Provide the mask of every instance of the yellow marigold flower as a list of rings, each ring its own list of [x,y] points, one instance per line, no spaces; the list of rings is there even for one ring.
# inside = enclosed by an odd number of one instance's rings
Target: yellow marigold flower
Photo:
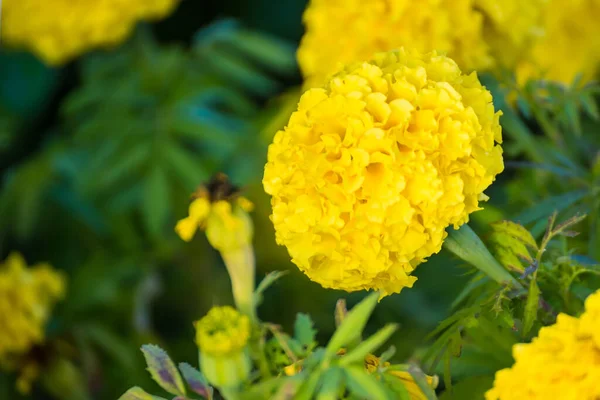
[[[482,35],[482,16],[472,5],[473,0],[422,0],[417,2],[410,0],[311,0],[304,16],[306,31],[298,51],[298,60],[308,87],[320,86],[328,76],[340,70],[345,64],[370,59],[377,52],[393,50],[402,46],[408,46],[423,52],[435,50],[446,52],[458,62],[461,67],[468,69],[480,69],[489,67],[492,61]]]
[[[540,34],[517,65],[516,69],[518,81],[522,82],[530,78],[541,78],[570,84],[578,74],[582,75],[584,81],[589,81],[596,76],[600,62],[600,25],[598,21],[600,17],[600,0],[549,0],[541,13]]]
[[[32,346],[43,342],[45,325],[50,316],[50,312],[56,301],[64,296],[65,282],[62,276],[47,265],[40,264],[28,269],[22,256],[13,252],[0,267],[0,362],[8,361],[13,357],[17,357],[30,350]]]
[[[220,387],[228,387],[237,386],[247,378],[251,367],[247,347],[251,331],[251,323],[249,317],[228,306],[222,307],[213,307],[205,317],[195,323],[196,333],[196,342],[200,350],[200,362],[202,370],[211,384]]]
[[[409,372],[405,371],[391,370],[384,373],[399,378],[408,392],[411,400],[427,400],[427,396],[422,391],[414,380],[412,376]],[[380,358],[370,354],[365,357],[365,367],[369,373],[375,372],[380,365]],[[426,375],[427,382],[433,390],[437,387],[439,380],[437,376],[432,376]],[[390,366],[390,362],[387,362],[382,365],[383,368]]]
[[[491,94],[481,85],[475,73],[464,76],[454,61],[435,52],[425,54],[401,49],[393,52],[377,54],[374,61],[351,65],[330,80],[324,88],[311,89],[304,93],[286,128],[278,132],[269,148],[263,181],[265,191],[272,196],[273,220],[278,243],[287,247],[294,263],[310,278],[325,287],[345,290],[378,289],[385,295],[399,292],[404,287],[411,287],[416,278],[410,275],[416,266],[441,249],[448,225],[456,227],[467,222],[470,213],[479,209],[479,201],[487,198],[482,193],[503,169],[501,142],[500,113],[494,111]]]
[[[510,368],[501,370],[496,373],[494,387],[486,393],[486,400],[556,399],[567,400],[595,400],[600,398],[600,321],[600,290],[586,299],[586,310],[580,318],[575,318],[562,313],[558,316],[556,324],[541,329],[537,338],[528,344],[518,344],[513,347],[513,356],[516,363]]]
[[[1,20],[3,41],[8,45],[30,49],[49,64],[56,65],[64,63],[91,49],[115,45],[123,41],[132,31],[137,21],[159,19],[169,14],[180,0],[115,0],[89,1],[57,0],[50,1],[38,0],[3,0]]]
[[[223,356],[238,352],[243,349],[246,345],[250,336],[250,321],[248,317],[229,306],[222,307],[213,307],[208,314],[195,324],[196,332],[196,343],[202,352],[216,356]]]
[[[250,244],[253,236],[253,224],[247,213],[253,209],[253,204],[245,198],[237,195],[237,188],[231,186],[226,175],[218,174],[206,186],[199,189],[195,194],[195,198],[189,206],[189,215],[177,223],[175,230],[183,240],[190,241],[199,228],[204,230],[211,245],[219,251],[226,251],[239,248]]]

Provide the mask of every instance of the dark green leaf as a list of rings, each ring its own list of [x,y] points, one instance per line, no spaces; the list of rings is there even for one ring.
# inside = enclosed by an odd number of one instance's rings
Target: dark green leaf
[[[525,307],[523,328],[522,332],[522,336],[526,337],[532,329],[533,325],[537,319],[538,309],[540,297],[540,292],[539,288],[535,279],[532,279],[530,283],[527,300]]]
[[[314,329],[312,320],[308,314],[298,313],[295,320],[294,329],[294,338],[303,346],[309,348],[314,344],[317,331]]]
[[[186,363],[179,363],[179,369],[182,374],[184,379],[187,383],[191,390],[196,393],[209,400],[213,399],[213,390],[210,386],[208,382],[202,373],[190,365]]]
[[[146,178],[143,197],[142,210],[147,228],[151,234],[158,236],[165,224],[169,213],[169,189],[168,180],[166,175],[162,168],[155,166]]]

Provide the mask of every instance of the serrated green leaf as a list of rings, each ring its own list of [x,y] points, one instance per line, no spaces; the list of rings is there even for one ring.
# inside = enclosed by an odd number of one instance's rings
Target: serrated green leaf
[[[206,379],[202,373],[190,365],[186,363],[179,363],[179,369],[182,374],[184,379],[187,383],[190,389],[194,392],[209,400],[213,399],[213,390]]]
[[[303,346],[310,348],[314,343],[317,330],[313,328],[313,322],[308,314],[298,313],[295,320],[294,329],[294,338]]]
[[[152,377],[163,389],[172,394],[176,395],[185,396],[186,392],[184,383],[175,365],[166,352],[156,345],[143,345],[142,349],[149,371]]]
[[[540,293],[539,288],[535,279],[532,279],[530,283],[527,300],[525,307],[523,327],[522,332],[522,336],[525,337],[527,336],[533,327],[533,325],[537,319],[539,305]]]
[[[497,282],[503,285],[510,285],[516,288],[521,288],[520,283],[494,258],[478,236],[466,223],[458,230],[451,229],[444,243],[444,248],[468,263],[474,266]]]
[[[344,387],[344,374],[342,369],[335,367],[329,369],[324,373],[321,386],[316,397],[316,400],[337,400],[339,399]]]
[[[359,396],[373,400],[386,400],[391,399],[382,382],[379,381],[365,370],[364,366],[348,366],[343,369],[347,377],[347,387],[350,392]]]
[[[526,228],[519,224],[511,221],[500,221],[495,223],[491,224],[491,229],[495,232],[501,233],[518,240],[526,245],[530,247],[534,250],[538,249],[537,243],[531,234]]]
[[[118,400],[165,400],[164,398],[155,396],[149,394],[139,387],[133,387],[121,396]]]
[[[368,296],[353,308],[347,315],[337,330],[336,330],[326,348],[324,358],[327,362],[336,354],[339,349],[349,344],[362,334],[365,326],[378,301],[379,293],[374,293]]]
[[[158,236],[166,222],[169,211],[169,190],[168,179],[163,169],[157,166],[155,166],[146,178],[144,186],[144,190],[142,206],[142,210],[147,228],[151,234]]]
[[[373,352],[384,344],[398,328],[398,324],[389,324],[367,339],[363,341],[357,346],[341,358],[339,365],[342,366],[350,365],[354,363],[364,363],[364,360],[367,355]]]

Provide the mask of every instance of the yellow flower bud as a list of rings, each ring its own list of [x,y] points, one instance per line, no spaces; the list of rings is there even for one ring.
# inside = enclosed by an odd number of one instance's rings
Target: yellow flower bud
[[[248,350],[248,342],[251,330],[250,319],[233,308],[228,306],[223,307],[213,307],[208,314],[195,324],[196,332],[196,342],[200,351],[200,363],[202,371],[210,383],[218,387],[236,387],[248,378],[251,366]]]

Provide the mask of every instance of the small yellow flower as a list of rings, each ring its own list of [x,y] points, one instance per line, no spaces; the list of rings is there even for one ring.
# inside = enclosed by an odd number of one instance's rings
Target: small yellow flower
[[[215,356],[226,356],[240,351],[246,346],[250,336],[250,321],[248,317],[240,313],[232,307],[226,306],[222,307],[213,307],[208,314],[195,324],[196,332],[196,342],[201,352]]]
[[[26,353],[31,347],[44,341],[44,333],[45,325],[49,318],[51,310],[55,302],[64,296],[65,282],[63,276],[44,263],[28,269],[23,258],[20,254],[12,253],[0,267],[0,327],[0,361]]]
[[[409,372],[403,371],[391,370],[384,373],[399,379],[402,383],[409,394],[411,400],[427,400],[426,396],[419,387]],[[370,374],[374,372],[380,367],[380,358],[370,354],[365,357],[365,367]],[[432,389],[436,388],[439,382],[438,376],[432,376],[426,375],[427,382]],[[386,362],[381,366],[385,368],[390,366],[390,362]]]
[[[277,242],[287,247],[293,261],[309,278],[325,287],[346,290],[378,289],[385,295],[398,292],[405,287],[411,287],[416,279],[411,274],[415,267],[440,250],[448,226],[458,227],[468,221],[469,214],[479,209],[479,201],[487,199],[483,192],[503,169],[499,115],[494,110],[491,94],[480,83],[475,73],[464,75],[454,61],[435,52],[425,54],[401,49],[397,51],[377,54],[373,61],[353,64],[332,78],[323,88],[311,89],[304,93],[286,128],[278,132],[269,148],[263,183],[266,192],[270,194]]]
[[[222,307],[213,307],[208,314],[195,324],[196,332],[196,342],[200,350],[200,363],[202,371],[210,383],[218,387],[234,387],[246,380],[250,372],[251,365],[247,347],[251,332],[251,323],[249,317],[228,306]]]
[[[123,41],[132,31],[137,21],[158,19],[167,15],[173,11],[179,0],[109,0],[94,1],[56,0],[51,1],[39,0],[3,0],[1,18],[2,36],[3,42],[11,46],[30,49],[50,65],[62,64],[91,49],[116,45]]]
[[[579,319],[562,313],[558,316],[556,324],[541,329],[537,338],[528,344],[518,344],[513,347],[513,356],[516,363],[510,368],[501,370],[496,373],[494,387],[486,393],[486,400],[556,399],[567,400],[595,400],[600,398],[600,316],[600,290],[588,297],[585,303],[586,309]]]
[[[175,230],[183,240],[190,241],[198,229],[206,230],[207,237],[211,245],[221,252],[234,250],[251,244],[253,233],[253,225],[248,213],[253,208],[253,204],[245,198],[237,195],[234,187],[230,185],[225,175],[219,173],[207,186],[202,188],[195,194],[195,198],[189,206],[189,215],[177,223]],[[224,185],[226,192],[221,192],[220,185]]]

